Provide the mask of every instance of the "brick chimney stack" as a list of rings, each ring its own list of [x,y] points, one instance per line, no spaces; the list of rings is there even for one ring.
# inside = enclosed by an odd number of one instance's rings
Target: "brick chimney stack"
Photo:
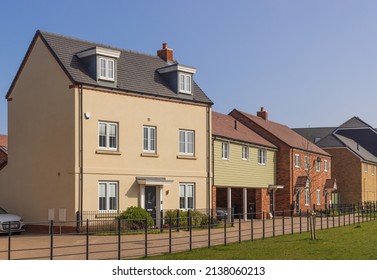
[[[163,43],[162,45],[162,49],[157,51],[157,56],[158,56],[168,62],[169,61],[173,61],[173,49],[171,49],[167,47],[167,43]]]
[[[265,120],[268,120],[268,112],[266,111],[264,111],[264,107],[261,107],[260,111],[257,112],[257,116]]]

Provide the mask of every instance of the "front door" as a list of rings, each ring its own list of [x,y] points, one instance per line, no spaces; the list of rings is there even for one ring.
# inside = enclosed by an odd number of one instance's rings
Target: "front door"
[[[156,186],[146,186],[145,189],[145,208],[149,213],[154,221],[156,218]]]
[[[296,213],[299,213],[300,211],[300,200],[301,194],[300,196],[300,191],[298,191],[296,195]]]

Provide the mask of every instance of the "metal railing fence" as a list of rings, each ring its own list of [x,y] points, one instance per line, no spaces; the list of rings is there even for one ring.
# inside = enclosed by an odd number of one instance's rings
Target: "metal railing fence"
[[[162,215],[160,221],[156,221],[153,226],[149,226],[147,220],[127,220],[115,218],[101,219],[102,230],[98,230],[98,221],[88,219],[80,222],[80,231],[76,232],[76,221],[62,223],[51,221],[44,223],[27,223],[26,227],[34,229],[34,232],[26,232],[21,235],[13,235],[11,231],[0,237],[0,259],[83,259],[131,259],[194,249],[250,240],[270,238],[281,235],[300,233],[309,231],[309,221],[310,215],[315,215],[315,226],[319,230],[351,225],[376,220],[376,203],[369,203],[332,208],[315,212],[303,211],[296,213],[292,211],[281,211],[272,213],[260,212],[246,213],[250,219],[244,219],[243,214],[225,214],[220,217],[212,215],[212,211],[207,214],[195,215],[190,211],[185,212],[175,211],[176,215]],[[137,228],[132,226],[138,224]]]

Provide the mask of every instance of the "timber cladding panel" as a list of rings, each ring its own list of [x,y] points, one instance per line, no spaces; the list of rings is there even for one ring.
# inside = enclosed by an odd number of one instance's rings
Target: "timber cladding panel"
[[[246,187],[266,187],[271,184],[275,184],[275,152],[273,151],[267,150],[267,160],[265,165],[258,164],[258,149],[249,145],[249,160],[242,160],[242,147],[247,145],[243,145],[240,143],[236,143],[218,140],[214,140],[214,185],[219,186]],[[226,160],[222,159],[222,143],[224,142],[229,143],[229,159]]]

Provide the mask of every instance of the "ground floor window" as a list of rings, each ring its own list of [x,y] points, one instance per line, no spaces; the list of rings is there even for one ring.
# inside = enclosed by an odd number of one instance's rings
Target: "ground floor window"
[[[117,182],[100,181],[98,189],[99,189],[98,195],[99,201],[99,211],[110,212],[119,210],[118,209],[118,182]]]
[[[318,188],[316,191],[317,197],[317,205],[321,205],[321,192]]]
[[[179,199],[179,208],[187,210],[188,209],[193,209],[194,207],[194,184],[192,183],[182,183],[180,184]]]

